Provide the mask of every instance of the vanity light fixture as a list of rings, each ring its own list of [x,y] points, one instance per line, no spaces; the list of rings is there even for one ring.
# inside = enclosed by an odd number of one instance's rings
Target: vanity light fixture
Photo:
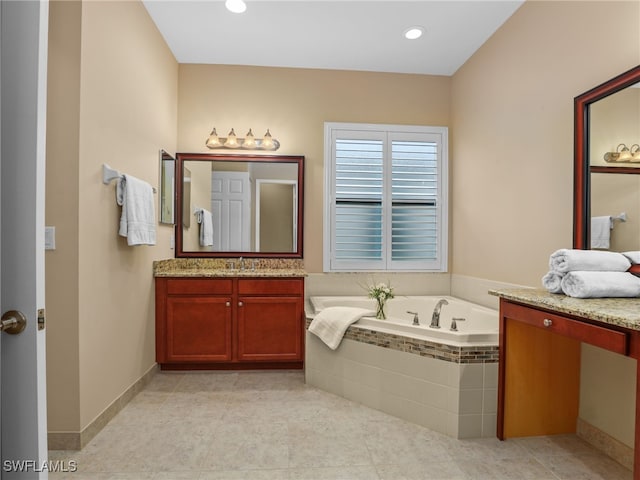
[[[640,146],[637,144],[632,145],[630,150],[625,144],[621,143],[616,148],[616,152],[609,152],[605,153],[604,158],[605,161],[611,163],[640,163]]]
[[[280,146],[279,141],[273,138],[270,133],[268,128],[263,138],[255,138],[251,128],[243,139],[237,136],[233,128],[230,131],[227,137],[219,137],[214,127],[206,141],[206,146],[210,149],[231,149],[254,150],[265,150],[276,151]]]

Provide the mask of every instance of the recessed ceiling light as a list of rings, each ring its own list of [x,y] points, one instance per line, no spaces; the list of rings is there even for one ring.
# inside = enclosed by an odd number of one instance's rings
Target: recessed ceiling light
[[[406,38],[410,40],[414,40],[420,38],[424,32],[423,28],[418,26],[414,26],[406,30],[404,33],[405,38]]]
[[[242,0],[226,0],[225,5],[228,10],[234,13],[241,13],[245,12],[247,7],[246,6],[245,2]]]

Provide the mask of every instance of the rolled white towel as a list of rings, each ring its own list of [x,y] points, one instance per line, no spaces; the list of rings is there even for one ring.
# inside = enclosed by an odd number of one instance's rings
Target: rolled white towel
[[[640,251],[629,251],[627,252],[622,252],[625,257],[628,258],[631,263],[635,265],[636,264],[640,264]]]
[[[572,297],[581,298],[627,297],[636,297],[640,296],[640,279],[628,272],[620,272],[574,271],[566,274],[561,282],[562,289],[565,294]]]
[[[549,266],[552,271],[560,273],[565,273],[573,271],[604,271],[625,272],[631,265],[629,259],[621,253],[613,252],[590,250],[566,249],[560,249],[550,255]]]
[[[550,271],[542,277],[542,284],[549,292],[554,293],[562,293],[561,282],[565,274],[552,271]]]

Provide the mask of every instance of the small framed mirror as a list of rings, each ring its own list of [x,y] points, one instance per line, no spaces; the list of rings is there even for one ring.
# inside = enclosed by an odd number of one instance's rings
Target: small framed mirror
[[[304,156],[178,153],[176,163],[177,206],[176,257],[257,257],[302,258],[303,178]]]
[[[160,150],[160,193],[159,197],[160,205],[159,209],[160,213],[160,223],[173,225],[175,221],[174,217],[175,205],[175,158],[164,150]]]

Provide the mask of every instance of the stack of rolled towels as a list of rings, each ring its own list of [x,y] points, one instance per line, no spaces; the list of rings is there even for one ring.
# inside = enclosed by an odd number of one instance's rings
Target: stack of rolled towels
[[[593,250],[561,249],[551,254],[549,261],[550,270],[542,279],[543,286],[552,293],[563,293],[569,296],[579,298],[631,297],[640,297],[640,278],[627,271],[634,264],[640,263],[640,252],[613,252]]]

